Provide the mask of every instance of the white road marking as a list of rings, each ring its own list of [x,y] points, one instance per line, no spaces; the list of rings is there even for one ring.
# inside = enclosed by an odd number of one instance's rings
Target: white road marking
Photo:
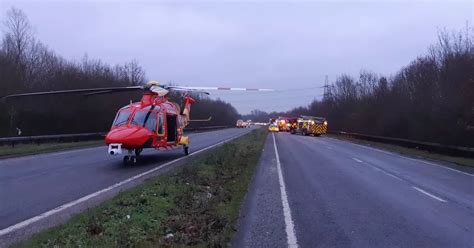
[[[373,169],[376,171],[380,172],[384,174],[400,181],[404,182],[405,181],[401,178],[395,175],[385,171],[369,163],[365,163],[367,164]],[[356,158],[351,158],[354,160],[360,163],[364,163],[363,161]],[[381,152],[388,153],[388,152],[381,151]]]
[[[332,138],[328,138],[338,142],[343,143],[354,145],[360,147],[371,150],[375,151],[389,155],[398,157],[410,160],[427,164],[436,166],[442,168],[468,176],[474,177],[474,174],[458,170],[445,166],[430,162],[420,159],[416,159],[404,156],[401,155],[393,152],[389,152],[379,149],[368,146],[357,144],[347,141],[342,141]]]
[[[356,158],[351,158],[357,162],[362,163],[363,163],[363,161]]]
[[[382,170],[377,167],[374,166],[369,164],[370,168],[371,168],[376,171],[381,172]]]
[[[447,202],[447,201],[441,198],[427,192],[422,189],[419,188],[415,186],[413,186],[411,187],[418,191],[432,198],[442,202]]]
[[[403,181],[403,179],[399,178],[399,177],[385,171],[381,170],[379,171],[386,175],[396,179],[400,181]]]
[[[161,165],[152,169],[139,174],[122,181],[103,189],[85,196],[83,197],[65,204],[43,213],[36,216],[0,230],[0,236],[2,236],[25,227],[46,218],[64,210],[86,201],[90,199],[112,190],[135,180],[168,166],[174,163],[208,150],[232,140],[249,133],[250,132],[247,132],[234,136],[228,139],[194,152],[189,154],[188,156],[184,156],[168,162]]]
[[[474,174],[466,173],[468,172],[461,171],[448,167],[437,164],[430,162],[419,159],[410,158],[406,158],[413,161],[421,162],[427,164],[432,165],[449,170],[463,174],[469,176],[474,177]]]
[[[433,163],[425,161],[419,159],[415,159],[407,157],[402,156],[394,153],[388,152],[374,148],[352,143],[351,144],[362,147],[367,149],[376,151],[394,156],[396,156],[410,160],[424,163],[437,166],[443,168],[464,174],[470,176],[474,176],[473,174],[465,173],[467,172],[460,171],[447,167]],[[412,188],[432,198],[441,202],[447,202],[447,201],[424,190],[415,186],[412,186]],[[378,168],[374,166],[369,163],[369,166],[379,172],[403,182],[404,180],[401,178],[397,176]],[[364,162],[356,158],[352,158],[352,159],[360,163]]]
[[[329,146],[327,146],[327,150],[328,149],[332,150],[333,148]]]
[[[296,248],[298,247],[297,240],[294,227],[294,223],[291,216],[291,211],[288,200],[286,190],[286,188],[281,168],[280,159],[279,161],[279,156],[274,133],[273,135],[272,133],[276,159],[278,175],[280,187],[281,197],[283,208],[284,218],[286,229],[287,239],[287,243],[288,247],[292,247]]]

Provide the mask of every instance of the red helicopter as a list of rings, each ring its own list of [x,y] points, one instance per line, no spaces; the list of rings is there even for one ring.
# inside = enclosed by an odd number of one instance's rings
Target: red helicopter
[[[183,130],[190,122],[190,116],[191,106],[195,101],[189,94],[184,94],[184,107],[181,111],[179,104],[169,101],[167,94],[171,91],[194,92],[208,94],[207,90],[271,91],[274,89],[225,88],[221,87],[191,87],[159,85],[158,81],[151,81],[143,86],[115,87],[54,91],[16,94],[3,97],[2,99],[42,95],[83,93],[85,95],[94,95],[130,91],[143,90],[144,92],[140,102],[132,102],[118,110],[110,130],[105,137],[105,142],[108,146],[108,153],[111,155],[121,155],[125,149],[126,153],[123,159],[124,164],[136,164],[141,152],[146,148],[151,148],[158,149],[163,148],[167,149],[182,146],[184,151],[185,155],[189,155],[189,137],[184,135]]]

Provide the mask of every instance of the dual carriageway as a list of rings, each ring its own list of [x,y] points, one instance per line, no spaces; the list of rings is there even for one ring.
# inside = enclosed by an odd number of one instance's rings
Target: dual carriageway
[[[326,137],[312,137],[279,133],[269,133],[263,151],[241,212],[238,231],[232,242],[233,247],[431,247],[474,247],[474,170],[446,163],[405,156],[371,147]],[[121,190],[131,187],[148,177],[173,168],[202,152],[210,152],[213,147],[249,132],[255,128],[242,129],[228,129],[190,134],[193,144],[190,158],[183,157],[181,150],[160,152],[146,151],[140,164],[135,166],[123,166],[120,159],[105,155],[107,147],[97,147],[12,158],[0,159],[0,242],[24,236],[65,220],[74,214],[111,197]]]

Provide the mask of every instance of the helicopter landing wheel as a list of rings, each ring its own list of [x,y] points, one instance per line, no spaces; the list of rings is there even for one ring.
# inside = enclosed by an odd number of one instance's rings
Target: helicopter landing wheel
[[[123,159],[123,164],[125,165],[129,164],[130,161],[130,157],[128,156],[124,156]]]
[[[137,157],[135,156],[131,156],[130,159],[130,163],[133,165],[137,164]]]
[[[135,149],[134,151],[136,156],[139,157],[137,156],[141,156],[140,155],[143,150],[144,149]]]
[[[137,164],[137,157],[132,155],[133,156],[124,156],[123,161],[124,165],[133,165]]]
[[[189,146],[185,146],[187,145],[183,146],[183,148],[185,155],[189,155]]]

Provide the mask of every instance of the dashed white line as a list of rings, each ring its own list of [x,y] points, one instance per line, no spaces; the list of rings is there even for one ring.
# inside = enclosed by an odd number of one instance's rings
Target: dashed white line
[[[356,158],[351,158],[357,162],[362,163],[363,163],[363,161]]]
[[[379,171],[386,175],[396,179],[400,181],[403,181],[403,179],[399,178],[399,177],[392,174],[384,171],[382,170]]]
[[[380,169],[374,166],[369,163],[370,167],[371,168],[386,175],[396,179],[400,181],[403,181],[403,179],[399,178],[400,177],[394,175],[390,173]],[[360,163],[365,163],[361,160],[356,158],[351,158],[354,160]],[[333,149],[329,146],[327,146],[328,149]]]
[[[379,169],[379,168],[369,164],[370,168],[371,168],[376,171],[379,172],[383,172],[383,170]]]
[[[404,157],[394,153],[388,152],[374,148],[352,143],[351,144],[371,150],[372,150],[387,154],[394,156],[396,156],[410,160],[423,163],[437,166],[446,169],[463,174],[470,176],[474,176],[473,174],[468,173],[454,169],[444,166],[429,162],[418,159]],[[429,196],[429,197],[441,202],[447,202],[447,201],[424,190],[415,186],[411,186],[412,188],[425,195]],[[400,181],[404,181],[403,179],[390,173],[371,165],[370,167],[386,175],[396,179]],[[363,163],[363,161],[356,158],[351,158],[359,163]]]
[[[448,167],[437,164],[430,162],[419,159],[407,158],[408,159],[413,161],[420,162],[431,165],[435,166],[449,170],[463,174],[469,176],[474,177],[474,174],[472,174],[465,172],[461,171]]]
[[[0,230],[0,236],[8,234],[12,232],[28,226],[34,223],[53,215],[57,213],[86,201],[107,192],[140,178],[146,175],[154,172],[186,158],[193,156],[202,152],[220,145],[244,135],[249,132],[244,132],[244,133],[237,135],[225,140],[194,152],[185,157],[181,157],[163,164],[150,170],[144,172],[117,183],[108,187],[98,191],[90,194],[78,199],[65,204],[31,218],[18,223]]]
[[[363,148],[370,150],[376,151],[382,153],[393,156],[414,161],[423,163],[436,166],[445,169],[455,172],[465,175],[469,176],[474,177],[474,174],[473,174],[455,169],[449,167],[426,161],[425,161],[421,159],[416,159],[404,156],[401,155],[393,152],[388,152],[380,149],[354,143],[346,141],[341,141],[333,138],[329,138],[337,142],[354,145]]]
[[[418,191],[432,198],[442,202],[447,202],[447,201],[441,198],[427,192],[422,189],[419,188],[415,186],[413,186],[411,187]]]
[[[286,188],[281,168],[280,159],[279,161],[279,156],[274,133],[273,135],[272,133],[276,159],[278,175],[280,187],[281,197],[283,208],[284,217],[286,229],[287,239],[287,243],[288,247],[292,247],[296,248],[298,247],[297,240],[294,227],[294,223],[291,216],[291,210],[290,208],[286,191]]]

